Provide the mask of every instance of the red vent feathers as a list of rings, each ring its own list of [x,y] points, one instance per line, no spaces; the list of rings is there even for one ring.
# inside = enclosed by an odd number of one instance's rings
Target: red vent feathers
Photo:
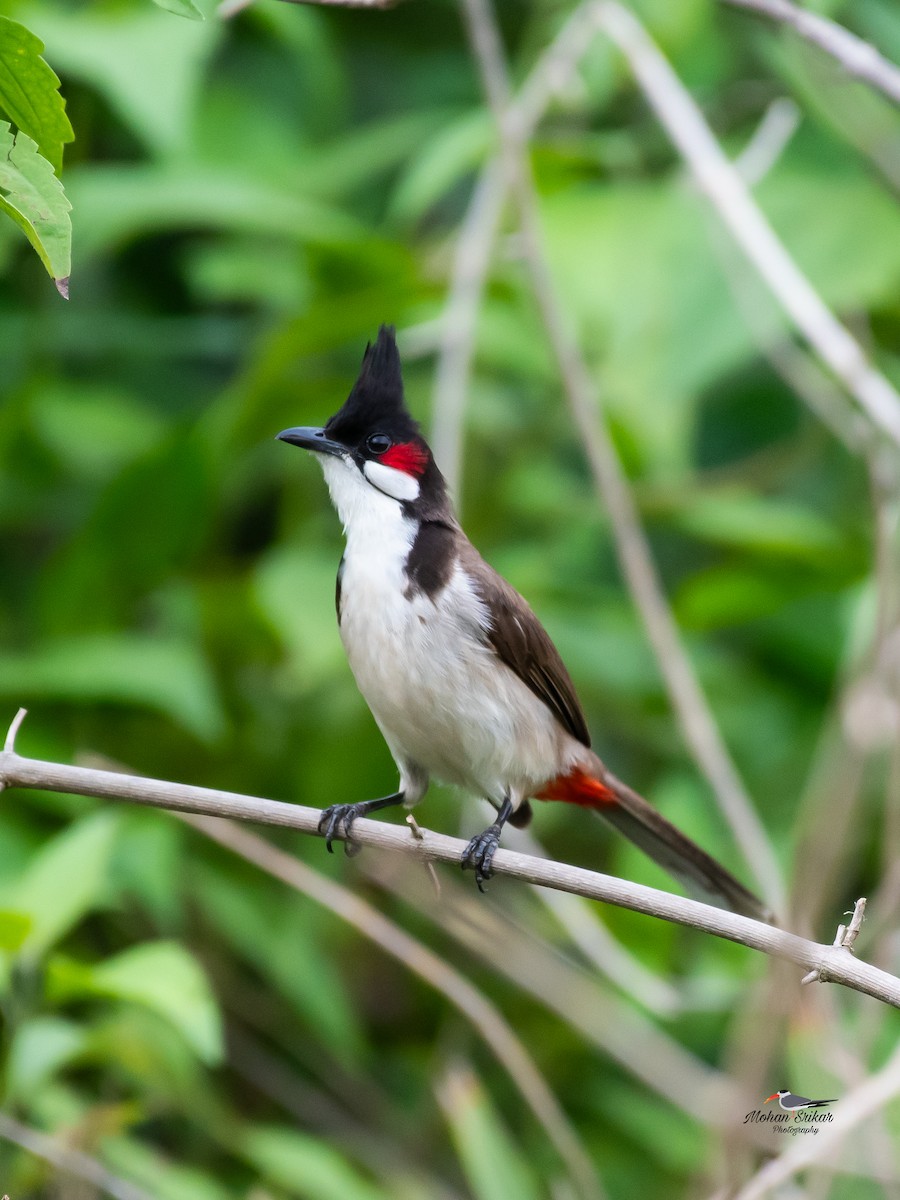
[[[558,777],[546,785],[541,792],[536,793],[536,798],[543,800],[554,800],[567,802],[590,808],[600,808],[608,804],[617,802],[615,794],[601,782],[576,769],[567,775]]]

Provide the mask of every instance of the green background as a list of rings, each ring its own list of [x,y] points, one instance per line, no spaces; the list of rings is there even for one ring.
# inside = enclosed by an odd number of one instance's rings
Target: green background
[[[0,724],[28,705],[19,752],[322,806],[391,792],[396,772],[344,662],[332,611],[341,533],[315,464],[272,438],[285,425],[322,423],[342,402],[380,322],[398,325],[409,404],[428,432],[453,257],[477,172],[496,146],[459,10],[443,0],[372,13],[259,1],[231,20],[184,21],[149,4],[3,2],[3,11],[42,38],[76,134],[61,177],[74,208],[71,301],[62,302],[17,228],[0,224]],[[531,143],[543,231],[564,316],[585,355],[693,664],[799,903],[795,927],[825,942],[858,895],[871,897],[865,956],[896,970],[897,759],[894,519],[896,456],[889,448],[846,448],[785,382],[800,345],[701,197],[618,56],[599,38],[549,108]],[[163,1200],[571,1197],[587,1194],[470,1019],[358,929],[166,815],[53,794],[13,792],[0,802],[0,922],[4,1111],[64,1139]],[[501,1013],[534,1059],[610,1197],[705,1196],[784,1148],[773,1134],[745,1144],[740,1120],[779,1087],[839,1098],[886,1060],[900,1031],[896,1014],[867,998],[809,987],[750,951],[611,908],[556,914],[531,890],[500,878],[481,899],[471,879],[440,868],[440,892],[413,861],[328,857],[321,841],[270,830],[265,836],[408,931]],[[478,549],[528,597],[570,665],[600,755],[683,829],[752,882],[683,738],[620,570],[507,211],[491,256],[465,410],[460,515]],[[713,2],[644,0],[639,12],[734,159],[749,144],[774,100],[793,98],[797,127],[753,193],[797,262],[896,385],[900,385],[900,112],[793,37]],[[583,811],[539,805],[533,830],[551,856],[669,888],[664,875]],[[517,86],[573,10],[564,4],[509,2],[497,11]],[[892,1113],[854,1140],[822,1195],[882,1195],[871,1175],[896,1170]],[[0,1189],[15,1199],[92,1195],[29,1155],[0,1142]],[[861,0],[827,9],[900,61],[900,13],[892,0]],[[486,807],[434,787],[416,817],[439,831],[468,834],[485,823]],[[812,391],[847,415],[850,403],[816,380]]]

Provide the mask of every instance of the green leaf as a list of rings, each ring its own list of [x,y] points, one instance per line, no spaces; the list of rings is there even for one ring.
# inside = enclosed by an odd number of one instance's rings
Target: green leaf
[[[334,596],[336,567],[332,555],[294,546],[275,548],[261,560],[254,579],[254,595],[263,613],[289,653],[291,682],[302,694],[313,690],[341,669],[344,660],[334,612]],[[298,604],[297,597],[304,597],[303,604]]]
[[[492,124],[485,110],[480,108],[472,112],[466,112],[443,129],[435,132],[421,142],[419,149],[394,192],[391,202],[391,212],[402,220],[418,220],[424,213],[477,167],[492,144],[493,134]]]
[[[148,708],[161,712],[202,741],[213,741],[224,731],[224,717],[208,666],[195,647],[184,641],[123,633],[88,635],[50,641],[32,654],[0,655],[0,694],[31,699],[54,699],[76,704],[114,703],[128,707]]]
[[[288,900],[280,894],[234,887],[232,879],[202,866],[195,871],[197,895],[207,916],[219,930],[222,937],[254,966],[259,973],[301,1013],[315,1034],[339,1060],[349,1065],[364,1058],[365,1046],[358,1018],[348,998],[340,974],[335,968],[333,956],[322,950],[321,939],[316,937],[316,921],[309,911],[310,903],[300,898]]]
[[[191,0],[153,0],[159,7],[173,14],[195,21],[202,21],[206,19],[203,14]]]
[[[181,944],[169,941],[156,941],[135,946],[91,969],[84,982],[92,993],[141,1004],[165,1018],[177,1029],[202,1061],[212,1065],[221,1061],[223,1053],[222,1025],[218,1006],[205,975],[194,958]]]
[[[161,12],[148,6],[94,6],[80,10],[44,5],[29,10],[29,23],[42,38],[50,58],[67,78],[77,79],[101,94],[128,128],[140,139],[152,154],[170,154],[188,149],[196,100],[201,91],[206,64],[225,31],[223,21],[192,22],[175,27]]]
[[[184,1165],[173,1161],[168,1153],[164,1153],[135,1136],[122,1135],[103,1139],[104,1162],[119,1174],[139,1184],[158,1200],[234,1200],[235,1189],[215,1180],[208,1170]]]
[[[87,1035],[82,1027],[71,1021],[56,1016],[42,1016],[26,1021],[17,1028],[9,1053],[6,1078],[7,1091],[5,1099],[26,1100],[64,1065],[84,1050]]]
[[[25,234],[64,298],[68,298],[68,281],[71,269],[71,237],[70,204],[50,162],[41,156],[35,142],[23,132],[14,135],[8,122],[0,122],[0,211],[6,212]]]
[[[676,615],[685,628],[704,630],[716,629],[755,620],[778,612],[795,598],[803,584],[792,571],[782,578],[777,573],[731,564],[691,574],[677,590],[675,598]],[[807,580],[806,588],[813,585]]]
[[[31,916],[31,927],[22,943],[22,951],[37,957],[59,940],[99,903],[107,890],[108,869],[121,818],[118,812],[104,810],[90,815],[71,825],[55,837],[35,856],[25,874],[5,897],[18,910]]]
[[[439,1082],[439,1099],[471,1191],[478,1200],[536,1200],[538,1192],[533,1174],[503,1125],[476,1075],[466,1066],[454,1064]]]
[[[105,253],[123,243],[153,233],[193,226],[204,229],[283,238],[296,245],[307,241],[316,245],[362,242],[363,226],[332,204],[319,202],[300,193],[294,184],[273,183],[228,169],[188,162],[162,166],[132,162],[109,167],[98,163],[81,169],[71,178],[71,192],[85,228],[78,228],[82,255]]]
[[[724,490],[691,496],[678,516],[679,525],[695,536],[716,544],[740,549],[746,552],[805,563],[828,564],[841,548],[840,536],[831,524],[816,513],[790,499],[760,497],[747,490]]]
[[[337,1152],[321,1141],[290,1128],[273,1126],[257,1126],[247,1132],[242,1142],[243,1153],[265,1177],[294,1196],[302,1197],[306,1200],[384,1200],[387,1194],[365,1179]]]
[[[30,914],[11,910],[0,910],[0,950],[10,952],[18,951],[25,941],[32,925],[32,920]]]
[[[42,156],[49,161],[57,175],[61,172],[64,144],[74,140],[74,132],[65,111],[65,102],[59,92],[60,80],[42,57],[43,43],[24,26],[6,17],[0,17],[0,109],[17,128],[35,141]]]

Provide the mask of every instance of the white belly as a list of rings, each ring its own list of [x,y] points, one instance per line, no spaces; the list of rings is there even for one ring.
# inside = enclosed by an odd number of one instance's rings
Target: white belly
[[[331,493],[345,527],[347,542],[342,578],[341,635],[355,679],[401,771],[401,785],[409,803],[415,803],[426,791],[429,775],[500,803],[507,795],[515,806],[566,769],[585,751],[561,726],[551,712],[483,641],[489,614],[459,567],[434,601],[423,594],[406,597],[407,582],[404,569],[416,530],[397,502],[362,484],[356,467],[330,457],[322,462]]]
[[[435,602],[422,594],[406,599],[402,575],[386,584],[383,561],[375,577],[348,555],[343,576],[341,633],[354,676],[399,766],[413,776],[423,773],[460,786],[500,803],[507,794],[516,805],[563,769],[569,738],[550,711],[483,642],[486,613],[459,567]]]
[[[475,615],[478,604],[459,571],[435,603],[422,594],[408,601],[400,588],[379,596],[369,580],[364,582],[348,562],[344,571],[341,634],[355,678],[399,766],[413,776],[423,773],[499,802],[509,795],[515,805],[559,772],[566,737],[551,713],[481,640],[481,630]]]

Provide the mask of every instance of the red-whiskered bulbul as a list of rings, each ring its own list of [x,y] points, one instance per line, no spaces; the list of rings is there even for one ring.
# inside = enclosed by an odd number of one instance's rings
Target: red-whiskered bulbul
[[[596,810],[671,874],[707,900],[755,918],[766,918],[766,908],[738,880],[617,778],[591,750],[588,729],[574,686],[552,641],[524,599],[480,557],[456,520],[443,478],[418,427],[405,406],[400,362],[393,327],[381,326],[375,344],[367,346],[360,373],[344,405],[323,427],[288,428],[277,438],[316,453],[346,535],[346,549],[338,569],[336,599],[340,633],[355,679],[390,749],[400,774],[399,791],[383,798],[326,808],[319,824],[329,846],[340,833],[348,840],[355,819],[391,805],[413,806],[424,796],[432,776],[486,798],[498,810],[495,822],[467,845],[461,866],[474,869],[479,888],[489,878],[504,823],[525,826],[531,817],[530,798],[565,801]]]

